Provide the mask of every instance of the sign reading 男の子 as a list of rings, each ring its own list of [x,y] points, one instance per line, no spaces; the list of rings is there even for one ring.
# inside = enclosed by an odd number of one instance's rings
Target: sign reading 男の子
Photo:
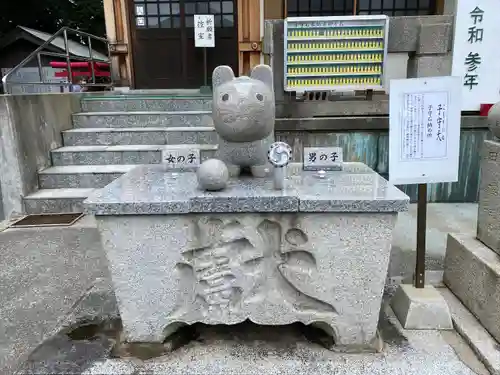
[[[498,0],[457,0],[457,13],[455,18],[452,75],[462,78],[462,110],[471,110],[475,111],[480,109],[480,104],[492,104],[500,101],[500,70],[498,66],[500,59],[500,49],[497,44],[500,33],[500,23],[498,17],[499,4]]]
[[[454,182],[458,180],[460,129],[460,117],[461,113],[460,104],[461,95],[460,88],[462,84],[461,78],[457,77],[446,76],[440,77],[395,80],[391,80],[390,87],[389,167],[389,181],[394,184],[418,184],[448,182]]]
[[[304,155],[304,159],[303,164],[304,170],[341,170],[343,161],[343,149],[340,147],[304,147],[303,153]]]
[[[195,47],[210,48],[215,47],[215,34],[214,19],[214,15],[194,15],[194,21],[195,43]]]

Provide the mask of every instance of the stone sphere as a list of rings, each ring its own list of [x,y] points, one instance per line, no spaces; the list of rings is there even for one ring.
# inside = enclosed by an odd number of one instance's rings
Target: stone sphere
[[[197,177],[200,188],[210,191],[216,191],[223,190],[227,186],[229,178],[229,174],[228,169],[225,163],[220,160],[216,159],[210,159],[203,162],[199,167],[197,171]]]
[[[488,114],[488,119],[489,127],[491,131],[495,137],[500,138],[500,102],[498,102],[491,108]]]

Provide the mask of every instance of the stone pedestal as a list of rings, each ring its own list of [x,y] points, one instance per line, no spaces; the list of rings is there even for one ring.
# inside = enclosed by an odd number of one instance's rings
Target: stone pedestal
[[[214,193],[198,190],[195,173],[174,174],[164,172],[160,166],[140,166],[112,183],[85,202],[88,213],[95,214],[111,269],[112,277],[127,341],[161,342],[181,325],[199,322],[207,324],[236,324],[247,320],[264,325],[282,325],[297,322],[316,325],[334,337],[336,345],[354,347],[369,345],[375,337],[390,253],[393,229],[398,212],[408,209],[409,198],[362,163],[346,163],[344,171],[329,171],[324,179],[318,179],[315,172],[305,172],[300,168],[289,166],[285,189],[281,191],[274,190],[272,179],[239,178],[231,180],[227,189]]]
[[[500,342],[500,197],[499,193],[500,185],[500,143],[493,141],[485,141],[482,149],[478,221],[477,239],[459,234],[449,234],[447,243],[444,274],[444,282],[449,288],[474,315],[496,340]],[[498,104],[494,113],[493,120],[500,115]],[[498,131],[498,127],[491,128],[494,133]]]
[[[484,143],[482,150],[481,170],[480,179],[479,206],[477,226],[477,238],[495,252],[500,255],[500,142],[486,140]]]
[[[392,309],[398,318],[403,328],[408,329],[453,329],[450,311],[444,298],[434,287],[430,286],[419,289],[407,284],[401,284],[398,289],[391,302]]]

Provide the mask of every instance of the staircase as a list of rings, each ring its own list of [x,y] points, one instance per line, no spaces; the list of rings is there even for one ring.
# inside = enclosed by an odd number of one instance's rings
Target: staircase
[[[52,167],[39,172],[39,190],[24,198],[25,209],[28,214],[72,212],[82,212],[82,203],[93,190],[102,188],[123,174],[140,164],[153,164],[161,162],[161,151],[167,145],[171,148],[200,148],[201,159],[205,160],[213,156],[217,148],[217,135],[214,129],[211,114],[211,98],[204,96],[179,96],[128,94],[126,95],[94,96],[84,98],[81,103],[81,112],[73,115],[73,129],[62,132],[63,147],[51,151]]]

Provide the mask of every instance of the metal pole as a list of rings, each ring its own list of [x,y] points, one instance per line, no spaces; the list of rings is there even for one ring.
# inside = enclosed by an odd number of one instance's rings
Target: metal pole
[[[415,288],[424,288],[425,284],[425,264],[426,242],[426,229],[427,207],[427,184],[418,184],[418,189],[417,221],[417,233],[416,256],[415,281]]]
[[[92,37],[88,36],[88,45],[90,61],[91,66],[92,78],[92,84],[96,84],[95,70],[94,63],[91,38]]]
[[[67,67],[68,77],[68,81],[69,83],[73,83],[73,77],[72,73],[70,55],[69,46],[67,30],[65,29],[64,28],[63,33],[65,46],[66,58]]]
[[[38,52],[37,57],[38,70],[40,78],[40,82],[44,83],[43,73],[42,62],[41,58],[41,54],[39,53]]]
[[[207,54],[207,49],[205,46],[203,49],[204,67],[204,86],[207,87],[208,87],[208,71]]]

